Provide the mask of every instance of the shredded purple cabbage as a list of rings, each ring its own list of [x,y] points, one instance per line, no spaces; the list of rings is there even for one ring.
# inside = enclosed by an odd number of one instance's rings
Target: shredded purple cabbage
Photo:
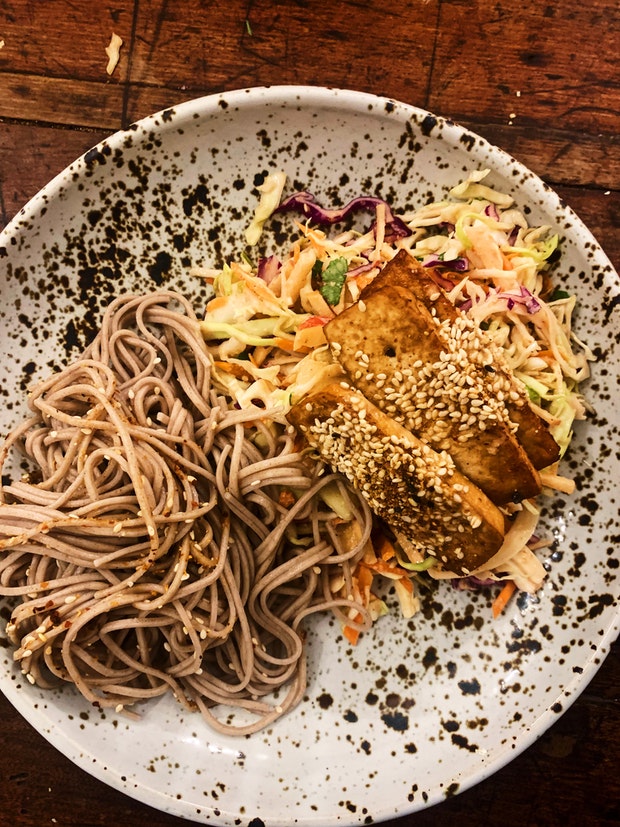
[[[371,270],[377,266],[377,262],[367,262],[351,269],[347,273],[347,279],[355,278],[355,277]]]
[[[443,267],[458,272],[466,272],[469,268],[469,263],[468,259],[464,257],[460,257],[450,260],[443,260],[437,256],[429,255],[422,262],[423,267]]]
[[[474,590],[478,590],[495,584],[497,581],[489,578],[485,579],[481,579],[474,575],[462,578],[456,578],[451,580],[451,583],[454,588],[458,590],[464,590],[469,589]]]
[[[385,241],[392,244],[395,240],[409,236],[413,233],[399,217],[394,215],[390,207],[384,199],[371,196],[361,196],[354,198],[343,207],[330,209],[322,207],[316,200],[313,194],[307,191],[301,191],[292,194],[281,202],[273,213],[293,211],[303,212],[313,222],[319,225],[332,225],[342,221],[355,211],[362,210],[373,211],[379,203],[385,205]],[[376,224],[372,224],[372,230],[375,231]]]
[[[257,266],[257,276],[263,280],[266,284],[270,284],[278,273],[281,267],[281,262],[275,255],[271,255],[260,259]]]
[[[496,221],[499,221],[500,218],[498,210],[494,204],[491,203],[486,206],[484,211],[486,215]]]
[[[525,286],[521,285],[520,290],[520,295],[513,293],[501,292],[497,293],[497,298],[505,299],[507,303],[507,307],[510,311],[518,304],[524,306],[529,314],[535,314],[540,310],[541,306],[538,300]]]
[[[514,246],[517,240],[519,231],[519,227],[515,226],[511,231],[508,237],[507,241],[510,246]]]

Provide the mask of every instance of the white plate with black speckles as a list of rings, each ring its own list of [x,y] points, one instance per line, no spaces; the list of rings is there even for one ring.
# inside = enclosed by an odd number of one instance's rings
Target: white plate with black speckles
[[[492,620],[487,597],[438,587],[419,616],[405,622],[393,611],[351,650],[327,616],[310,627],[308,697],[290,714],[265,731],[243,740],[212,734],[199,716],[187,713],[169,697],[146,706],[138,723],[94,711],[74,692],[46,693],[25,682],[6,647],[0,653],[0,688],[26,718],[76,764],[111,785],[157,808],[194,820],[229,825],[258,818],[268,826],[369,823],[428,806],[489,776],[543,733],[589,682],[618,632],[618,453],[618,409],[613,399],[618,379],[618,276],[584,225],[539,179],[501,151],[461,127],[404,104],[358,93],[314,88],[276,87],[238,91],[187,103],[144,120],[93,149],[47,186],[0,235],[1,421],[3,431],[24,414],[24,386],[81,346],[99,321],[102,306],[122,288],[145,289],[164,282],[202,300],[188,272],[189,264],[219,264],[239,251],[248,217],[256,202],[256,184],[265,172],[284,169],[296,187],[309,188],[324,202],[344,201],[363,192],[382,196],[403,210],[440,197],[470,169],[490,167],[494,184],[514,194],[533,222],[555,226],[562,235],[561,280],[578,294],[577,332],[601,358],[587,389],[597,416],[578,426],[566,470],[577,478],[578,493],[549,501],[542,525],[555,539],[547,560],[549,577],[535,600],[517,600],[499,620]]]

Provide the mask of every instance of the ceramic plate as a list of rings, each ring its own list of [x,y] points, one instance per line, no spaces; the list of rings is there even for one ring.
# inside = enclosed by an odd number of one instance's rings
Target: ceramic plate
[[[547,556],[548,579],[536,598],[516,600],[500,619],[492,620],[488,599],[441,585],[427,595],[423,613],[406,622],[394,611],[351,649],[327,616],[310,626],[309,682],[304,702],[269,729],[245,739],[212,734],[199,716],[184,712],[170,697],[149,704],[138,722],[93,710],[74,692],[46,693],[26,683],[5,647],[0,655],[0,687],[21,713],[60,750],[84,770],[154,807],[194,820],[231,826],[258,818],[267,825],[324,825],[368,823],[424,808],[475,784],[501,767],[542,734],[586,687],[618,632],[618,432],[618,408],[613,399],[618,380],[618,276],[586,228],[547,186],[513,159],[461,127],[413,107],[365,94],[316,88],[276,87],[238,91],[189,102],[146,119],[94,147],[37,195],[0,236],[1,425],[3,430],[23,416],[26,385],[78,351],[92,334],[108,299],[122,290],[146,290],[166,283],[203,301],[199,285],[188,275],[191,264],[219,264],[238,253],[263,175],[278,168],[288,173],[291,187],[309,188],[325,204],[341,203],[361,193],[383,196],[402,211],[441,197],[472,168],[491,168],[493,184],[513,193],[533,223],[548,223],[562,234],[561,281],[580,296],[575,329],[601,359],[586,390],[597,414],[579,428],[564,470],[577,478],[578,493],[548,501],[542,528],[555,541]],[[274,249],[291,225],[280,223],[267,241]]]

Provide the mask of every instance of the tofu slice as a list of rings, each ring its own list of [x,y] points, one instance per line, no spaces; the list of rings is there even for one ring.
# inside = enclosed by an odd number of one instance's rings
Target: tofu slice
[[[484,564],[502,545],[504,534],[504,516],[484,493],[459,472],[448,453],[433,450],[367,400],[359,390],[334,383],[306,397],[289,410],[288,417],[332,468],[342,473],[365,498],[372,510],[396,531],[404,535],[417,551],[434,556],[449,570],[465,575]]]
[[[460,312],[448,298],[444,291],[433,278],[434,268],[424,268],[413,256],[401,249],[383,270],[363,292],[361,297],[363,301],[382,287],[388,285],[395,285],[411,291],[430,310],[435,308],[437,319],[454,321]],[[525,389],[506,371],[495,363],[495,370],[510,378],[512,391],[517,395],[506,400],[510,420],[517,425],[516,436],[535,468],[539,470],[547,467],[559,459],[560,449],[550,432],[547,425],[530,406]]]
[[[510,420],[503,398],[511,394],[511,381],[493,371],[494,353],[480,340],[479,329],[462,313],[453,321],[440,322],[409,290],[395,285],[386,285],[378,288],[326,324],[324,329],[334,357],[343,367],[353,384],[371,401],[436,451],[447,451],[460,471],[481,489],[496,504],[515,502],[537,495],[541,489],[540,477],[513,433],[517,429]]]

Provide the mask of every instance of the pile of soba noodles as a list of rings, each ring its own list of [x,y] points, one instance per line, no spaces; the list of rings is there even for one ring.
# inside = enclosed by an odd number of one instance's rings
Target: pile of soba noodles
[[[33,415],[13,430],[3,446],[0,465],[17,454],[28,473],[2,486],[0,497],[0,594],[13,599],[7,633],[27,680],[44,688],[70,682],[95,706],[122,709],[171,691],[187,708],[199,710],[214,730],[247,734],[268,724],[300,701],[306,686],[303,621],[310,613],[331,609],[340,619],[350,617],[351,601],[338,597],[363,551],[371,529],[371,515],[366,505],[333,474],[303,454],[283,413],[254,405],[240,410],[211,380],[211,360],[190,304],[180,295],[164,291],[143,296],[123,296],[108,306],[99,334],[79,359],[34,387],[27,402]],[[337,516],[320,493],[335,485],[361,529],[358,542],[342,545]]]

